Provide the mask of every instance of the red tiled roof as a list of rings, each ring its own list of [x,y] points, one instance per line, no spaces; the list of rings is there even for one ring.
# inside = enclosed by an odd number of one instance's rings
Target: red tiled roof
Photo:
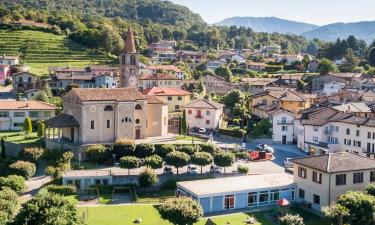
[[[159,74],[152,75],[148,75],[144,76],[141,78],[139,79],[142,80],[180,80],[180,79],[172,75],[168,74],[163,74],[159,73]]]
[[[83,102],[88,101],[120,101],[129,101],[146,100],[147,98],[140,92],[135,88],[122,88],[108,89],[102,88],[104,89],[98,88],[73,88],[71,91],[64,96],[64,99],[68,98],[73,95],[73,98],[77,98],[81,101]]]
[[[151,95],[158,96],[182,96],[191,95],[193,94],[189,92],[181,89],[175,88],[170,88],[152,87],[154,88],[149,88],[142,91],[142,94],[149,96]]]
[[[178,72],[183,72],[183,71],[174,65],[153,65],[155,66],[151,66],[147,67],[147,69],[152,70],[164,70]]]
[[[43,102],[37,101],[23,101],[7,100],[3,100],[5,101],[0,101],[0,110],[55,110],[57,107],[55,105]]]

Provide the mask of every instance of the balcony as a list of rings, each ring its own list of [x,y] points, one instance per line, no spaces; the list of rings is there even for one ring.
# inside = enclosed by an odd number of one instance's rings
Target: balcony
[[[203,118],[203,116],[198,114],[194,116],[196,117],[195,118],[199,119]]]
[[[277,121],[277,124],[280,125],[293,125],[294,123],[294,121],[290,121],[280,120],[282,121]]]

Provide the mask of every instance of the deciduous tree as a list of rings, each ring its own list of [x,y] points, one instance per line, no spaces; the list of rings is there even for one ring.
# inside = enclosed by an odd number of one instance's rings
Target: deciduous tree
[[[139,158],[132,156],[126,156],[120,159],[120,167],[126,169],[128,169],[128,175],[130,175],[130,169],[134,169],[140,167],[140,165],[141,163]]]
[[[165,160],[166,164],[173,166],[177,169],[177,174],[179,174],[179,168],[180,168],[187,165],[190,159],[189,155],[185,154],[187,153],[177,151],[173,151],[175,152],[172,152],[167,155]]]
[[[213,163],[213,158],[211,154],[206,152],[196,152],[191,158],[191,162],[201,167],[201,173],[203,173],[203,166],[205,166],[209,165]]]

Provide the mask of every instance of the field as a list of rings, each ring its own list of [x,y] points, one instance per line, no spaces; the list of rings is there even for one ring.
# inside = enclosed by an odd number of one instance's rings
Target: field
[[[40,75],[46,75],[48,66],[63,66],[82,67],[94,64],[104,64],[109,62],[111,60],[106,55],[100,52],[90,50],[83,46],[69,40],[64,36],[39,31],[19,30],[14,31],[6,30],[0,30],[0,55],[20,55],[20,48],[27,46],[29,46],[25,64],[30,67],[30,72]]]
[[[115,225],[119,224],[128,225],[132,225],[135,219],[140,218],[142,219],[142,224],[147,225],[172,225],[169,222],[161,218],[157,210],[157,206],[151,205],[123,205],[121,206],[109,206],[87,207],[78,207],[79,211],[87,220],[87,225],[99,225],[103,224],[110,225]],[[238,213],[227,215],[211,217],[212,220],[219,225],[226,225],[228,221],[232,225],[245,225],[244,221],[251,216],[255,216],[258,222],[259,223],[254,225],[271,225],[275,224],[265,215],[269,215],[273,213],[272,211],[261,211],[263,212],[245,213]],[[328,225],[329,222],[303,210],[299,209],[298,212],[304,217],[306,225],[314,225],[318,224],[323,225]],[[195,225],[204,225],[208,218],[204,218]]]

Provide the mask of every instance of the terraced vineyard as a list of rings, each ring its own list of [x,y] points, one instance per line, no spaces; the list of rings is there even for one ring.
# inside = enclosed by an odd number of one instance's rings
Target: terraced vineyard
[[[47,68],[50,66],[64,66],[68,65],[73,66],[83,67],[88,65],[109,63],[111,59],[105,54],[98,51],[91,50],[66,38],[66,37],[38,31],[34,31],[22,30],[18,31],[0,30],[0,55],[6,54],[7,55],[20,55],[20,47],[25,46],[24,42],[29,42],[31,43],[25,64],[29,66],[32,73],[43,75],[47,74]]]

